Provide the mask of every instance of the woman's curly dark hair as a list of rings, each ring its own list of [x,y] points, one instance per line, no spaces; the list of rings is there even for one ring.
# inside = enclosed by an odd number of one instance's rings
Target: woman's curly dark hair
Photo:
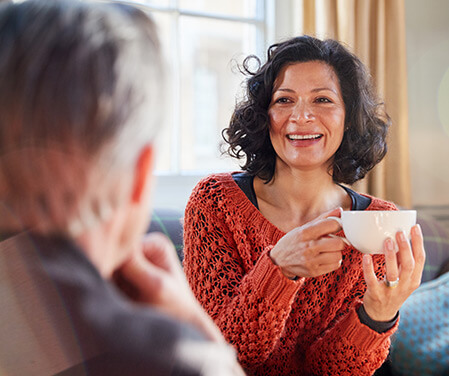
[[[378,102],[373,89],[370,76],[362,62],[336,40],[322,40],[309,36],[299,36],[269,47],[266,63],[262,65],[259,58],[251,54],[243,61],[242,72],[250,77],[246,80],[246,98],[236,105],[228,128],[223,130],[223,138],[229,145],[226,153],[238,159],[247,158],[241,167],[251,175],[256,176],[268,182],[274,177],[276,154],[270,141],[268,110],[272,97],[274,83],[280,71],[284,66],[298,62],[323,61],[333,68],[338,77],[345,106],[345,133],[341,144],[334,156],[334,161],[331,167],[333,179],[336,183],[351,184],[363,178],[385,155],[387,150],[386,139],[388,128],[391,122],[382,104]],[[250,70],[250,65],[254,60],[259,67],[254,71]]]

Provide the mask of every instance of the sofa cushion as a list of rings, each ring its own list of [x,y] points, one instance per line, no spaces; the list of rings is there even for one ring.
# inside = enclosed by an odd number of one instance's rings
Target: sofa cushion
[[[421,376],[432,375],[449,375],[449,273],[446,273],[435,280],[422,284],[408,299],[401,308],[401,317],[398,329],[393,337],[390,352],[391,367],[395,375],[412,376],[417,375]]]
[[[183,259],[183,243],[182,224],[183,212],[179,210],[164,208],[155,208],[152,213],[151,220],[148,232],[162,232],[171,240],[174,245],[181,262]]]
[[[432,217],[422,214],[418,210],[418,216],[417,221],[421,226],[424,237],[424,241],[426,253],[426,261],[421,282],[426,282],[434,279],[438,274],[442,266],[449,258],[449,232],[436,220]]]

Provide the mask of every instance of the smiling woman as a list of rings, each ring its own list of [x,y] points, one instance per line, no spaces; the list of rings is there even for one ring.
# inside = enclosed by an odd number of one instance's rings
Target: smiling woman
[[[419,283],[424,261],[423,239],[419,227],[413,228],[411,245],[399,232],[397,238],[399,247],[398,258],[389,241],[384,246],[384,255],[364,256],[352,246],[344,243],[341,227],[329,216],[339,216],[342,210],[397,210],[393,204],[371,196],[360,194],[340,184],[358,181],[382,159],[386,152],[386,135],[390,120],[373,93],[367,72],[359,59],[334,40],[323,41],[303,35],[272,46],[268,49],[268,60],[263,64],[254,56],[246,58],[243,69],[249,75],[246,98],[237,105],[224,135],[231,155],[244,160],[243,172],[211,175],[196,186],[187,205],[184,223],[184,270],[197,297],[238,352],[240,361],[251,375],[372,375],[387,357],[391,333],[396,330],[399,308]],[[381,281],[385,276],[387,281],[399,280],[394,289]],[[255,72],[248,69],[252,60],[259,63]]]

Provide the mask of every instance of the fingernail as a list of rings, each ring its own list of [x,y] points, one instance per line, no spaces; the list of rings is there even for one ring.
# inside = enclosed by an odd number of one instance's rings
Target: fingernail
[[[371,263],[371,259],[370,255],[366,254],[364,254],[363,257],[363,262],[367,265],[369,265]]]
[[[413,234],[414,233],[416,235],[422,235],[422,230],[420,224],[418,224],[412,227]]]
[[[392,239],[390,238],[388,238],[385,243],[386,245],[387,250],[390,251],[394,251],[394,244]]]
[[[401,242],[406,242],[406,236],[404,231],[400,231],[399,234],[399,238]]]

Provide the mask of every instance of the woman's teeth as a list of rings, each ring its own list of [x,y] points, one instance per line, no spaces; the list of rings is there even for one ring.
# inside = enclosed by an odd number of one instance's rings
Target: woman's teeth
[[[304,140],[317,139],[323,136],[320,134],[313,134],[311,135],[287,135],[287,137],[291,140]]]

